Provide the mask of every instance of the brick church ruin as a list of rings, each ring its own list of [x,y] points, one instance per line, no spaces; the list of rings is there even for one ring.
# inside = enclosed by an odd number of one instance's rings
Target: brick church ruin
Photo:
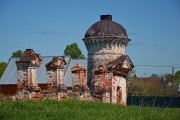
[[[112,21],[112,15],[101,15],[100,20],[92,25],[87,31],[84,36],[83,40],[88,52],[88,58],[84,60],[75,60],[68,58],[65,56],[55,56],[50,58],[42,57],[31,49],[26,49],[22,58],[18,59],[15,61],[17,69],[17,82],[17,93],[16,97],[19,98],[24,99],[24,98],[36,100],[47,97],[62,100],[68,98],[75,98],[81,100],[95,100],[110,103],[115,103],[124,105],[128,105],[127,104],[126,79],[129,72],[134,66],[128,55],[125,54],[125,49],[127,45],[130,40],[124,27],[116,22]],[[43,93],[41,86],[38,81],[43,75],[47,85],[47,89]]]
[[[133,64],[130,59],[126,54],[125,56],[125,48],[127,45],[130,39],[129,39],[127,34],[125,28],[119,24],[113,21],[112,20],[112,16],[110,15],[101,15],[100,17],[100,21],[97,22],[90,27],[87,31],[83,40],[85,44],[88,51],[88,78],[87,76],[88,81],[88,85],[91,90],[92,95],[96,98],[100,100],[112,103],[120,103],[124,105],[126,105],[126,101],[127,96],[126,89],[126,78],[129,71],[134,67]]]

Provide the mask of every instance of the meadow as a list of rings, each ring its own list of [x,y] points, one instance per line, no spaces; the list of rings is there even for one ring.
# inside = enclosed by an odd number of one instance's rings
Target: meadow
[[[30,100],[24,101],[16,101],[14,102],[10,101],[0,102],[0,120],[53,120],[179,120],[180,118],[180,108],[163,108],[153,107],[131,106],[123,106],[115,104],[111,104],[98,102],[88,101],[81,101],[70,99],[68,99],[63,101],[51,100],[46,100],[42,101],[34,102]]]

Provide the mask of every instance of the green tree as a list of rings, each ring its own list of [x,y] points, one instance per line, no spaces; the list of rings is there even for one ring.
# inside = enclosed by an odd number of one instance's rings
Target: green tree
[[[175,78],[174,85],[177,90],[179,90],[180,80],[180,71],[177,71],[175,74]]]
[[[176,78],[177,77],[171,74],[164,74],[162,77],[164,81],[164,85],[165,93],[167,96],[176,96],[177,94],[179,80]]]
[[[0,62],[0,79],[3,74],[7,66],[7,63],[3,62]],[[11,58],[16,57],[22,57],[23,55],[23,51],[22,50],[18,50],[14,52],[13,52],[11,56]],[[9,58],[9,60],[10,60],[10,59]]]
[[[73,58],[85,58],[77,44],[78,43],[73,43],[71,44],[66,46],[66,48],[64,52],[65,55],[70,55],[72,59]]]
[[[5,70],[7,66],[7,63],[3,62],[0,62],[0,79]]]
[[[180,79],[180,71],[177,71],[175,74],[175,78],[178,79]]]
[[[11,58],[14,57],[22,57],[23,55],[23,51],[22,50],[18,50],[14,52],[13,52],[11,56]]]
[[[151,76],[151,78],[159,78],[159,75],[155,73],[154,72]]]

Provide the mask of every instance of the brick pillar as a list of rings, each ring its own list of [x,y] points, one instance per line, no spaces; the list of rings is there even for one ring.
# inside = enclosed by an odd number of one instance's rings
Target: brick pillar
[[[86,70],[87,69],[83,68],[83,66],[79,64],[78,64],[72,68],[72,91],[75,92],[84,92],[84,91],[87,86]]]
[[[54,57],[50,62],[46,64],[47,74],[46,72],[47,77],[48,89],[51,90],[52,90],[51,95],[52,95],[56,98],[60,100],[62,100],[66,98],[67,98],[67,90],[65,86],[64,85],[64,65],[66,65],[66,60],[65,62],[64,58],[60,57]]]
[[[58,92],[60,88],[64,86],[64,66],[66,63],[64,59],[65,58],[59,57],[54,57],[50,62],[46,64],[47,74],[46,72],[48,87],[48,89],[53,89],[54,92]]]
[[[40,55],[36,53],[31,49],[26,49],[26,51],[24,51],[23,57],[16,61],[17,69],[17,83],[18,93],[18,97],[24,99],[28,97],[29,98],[35,97],[32,95],[29,96],[29,94],[36,91],[40,91],[40,87],[38,86],[37,79],[37,69],[40,65],[41,64],[41,60]],[[22,96],[19,96],[20,95]]]

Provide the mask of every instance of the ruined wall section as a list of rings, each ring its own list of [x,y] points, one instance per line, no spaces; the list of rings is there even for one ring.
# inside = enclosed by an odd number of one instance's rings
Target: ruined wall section
[[[107,95],[106,94],[107,90],[108,92],[109,86],[108,75],[106,66],[104,65],[99,65],[97,69],[95,71],[94,82],[94,86],[93,95],[96,100],[103,101],[103,100],[106,101],[106,98],[102,96],[109,96]]]
[[[46,75],[47,82],[48,86],[48,90],[56,89],[57,85],[57,81],[56,77],[57,79],[57,74],[56,70],[50,69],[52,70],[47,70]]]
[[[111,103],[116,103],[124,105],[127,105],[127,98],[126,83],[126,79],[120,76],[112,76],[111,81],[111,87],[112,85],[111,89],[112,87],[111,92],[112,90],[111,95]]]
[[[56,87],[63,85],[64,85],[64,69],[55,69],[57,70],[53,69],[48,69],[50,70],[47,70],[46,76],[48,85],[48,89],[51,90],[52,89],[57,90],[58,88]]]
[[[116,88],[118,88],[117,91],[117,103],[119,103],[123,105],[127,105],[127,91],[126,86],[127,88],[126,83],[126,79],[122,77],[118,76],[116,76],[117,82],[118,80],[118,86],[120,86]]]
[[[121,55],[121,56],[115,59],[114,61],[110,62],[106,65],[99,65],[95,71],[94,74],[95,74],[94,79],[94,95],[93,93],[94,98],[100,101],[114,103],[125,105],[127,104],[127,99],[126,82],[126,78],[133,65],[128,56],[126,55]]]

